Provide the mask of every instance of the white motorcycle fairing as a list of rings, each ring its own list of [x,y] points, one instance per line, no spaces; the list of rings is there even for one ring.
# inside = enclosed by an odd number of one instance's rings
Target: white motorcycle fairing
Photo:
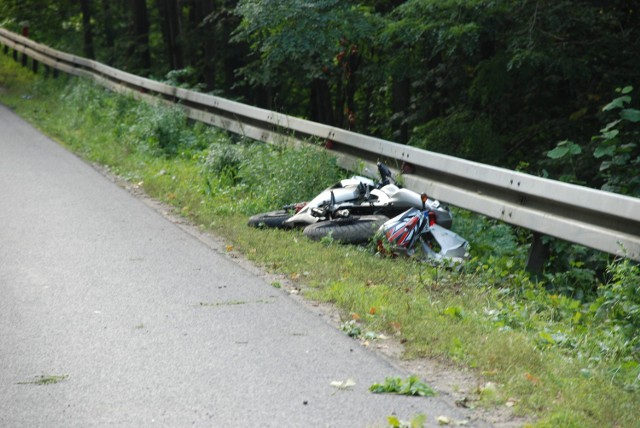
[[[313,224],[323,219],[312,214],[312,209],[329,204],[334,204],[338,206],[342,203],[356,200],[360,197],[361,191],[361,187],[364,186],[371,188],[375,187],[375,182],[368,178],[360,176],[355,176],[348,179],[343,179],[337,184],[329,188],[322,192],[314,198],[303,208],[283,223],[286,225],[293,226],[297,224]],[[370,193],[374,194],[375,189]]]

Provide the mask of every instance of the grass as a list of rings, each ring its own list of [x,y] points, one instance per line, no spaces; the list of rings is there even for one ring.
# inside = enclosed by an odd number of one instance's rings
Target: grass
[[[38,385],[47,385],[56,384],[63,381],[67,380],[69,376],[67,375],[41,375],[30,381],[18,382],[18,384],[25,385],[25,384]]]
[[[0,55],[0,100],[52,137],[91,162],[99,163],[132,182],[141,185],[148,194],[173,205],[180,213],[227,240],[229,246],[270,271],[286,276],[301,288],[306,298],[336,304],[346,321],[362,326],[362,330],[399,335],[406,347],[406,358],[430,357],[474,369],[483,382],[495,386],[479,392],[482,406],[501,406],[515,402],[515,412],[535,417],[537,427],[633,427],[640,416],[640,372],[635,355],[624,350],[623,337],[614,329],[587,319],[588,310],[573,300],[548,293],[538,284],[532,283],[522,269],[527,252],[506,226],[458,212],[456,229],[471,241],[478,257],[459,272],[399,259],[380,258],[371,248],[338,245],[328,240],[319,243],[306,240],[299,231],[259,230],[246,227],[247,215],[276,208],[296,194],[301,201],[330,184],[339,176],[327,154],[310,149],[298,155],[285,148],[270,150],[201,126],[191,127],[176,109],[158,110],[69,77],[45,80],[23,69],[8,57]],[[304,172],[318,180],[310,186],[304,175],[295,175]]]

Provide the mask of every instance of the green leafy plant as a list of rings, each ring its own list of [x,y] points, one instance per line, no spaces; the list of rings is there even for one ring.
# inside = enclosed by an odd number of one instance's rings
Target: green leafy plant
[[[420,380],[417,376],[412,375],[405,379],[398,377],[387,377],[383,383],[375,383],[370,386],[369,390],[374,393],[390,393],[402,395],[421,396],[435,396],[436,394],[434,390],[425,383]]]
[[[640,110],[631,107],[633,86],[627,86],[622,88],[617,88],[615,92],[619,95],[602,108],[603,116],[609,119],[598,135],[593,136],[589,142],[577,143],[569,140],[565,140],[558,143],[555,148],[547,152],[547,157],[552,160],[550,164],[564,171],[559,179],[575,183],[593,185],[597,183],[604,190],[640,197],[640,147],[636,141],[640,133]],[[568,162],[571,167],[568,171],[565,166]],[[616,117],[611,118],[611,113],[617,113]]]
[[[362,330],[360,326],[357,322],[356,320],[351,320],[347,322],[346,322],[341,325],[341,330],[346,333],[349,337],[355,338],[359,338],[362,334]]]

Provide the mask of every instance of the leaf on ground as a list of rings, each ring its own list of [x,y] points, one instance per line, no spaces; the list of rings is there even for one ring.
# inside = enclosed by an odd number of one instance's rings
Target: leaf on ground
[[[356,384],[354,380],[350,378],[344,381],[333,381],[329,384],[337,389],[346,390],[352,388]]]

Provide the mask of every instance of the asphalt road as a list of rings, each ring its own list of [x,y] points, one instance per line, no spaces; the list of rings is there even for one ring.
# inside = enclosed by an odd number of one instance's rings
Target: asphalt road
[[[178,225],[21,120],[7,108],[0,106],[0,427],[153,427],[384,427],[391,414],[407,420],[420,413],[427,414],[430,427],[440,415],[462,422],[468,415],[443,399],[373,394],[368,391],[370,385],[392,375],[405,377],[409,374],[344,335],[310,307],[299,302],[283,290],[275,288],[253,270],[238,264],[212,241]],[[330,382],[353,379],[355,386],[346,390],[335,388]],[[468,426],[488,426],[478,421],[468,421]]]

